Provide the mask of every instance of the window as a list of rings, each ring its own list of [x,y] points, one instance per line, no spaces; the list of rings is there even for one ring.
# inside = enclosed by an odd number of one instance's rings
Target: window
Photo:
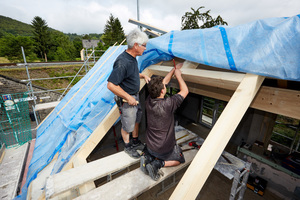
[[[199,123],[209,127],[210,128],[212,128],[221,114],[224,109],[226,105],[227,104],[223,101],[207,97],[202,97],[201,104],[201,108],[200,112]]]
[[[300,136],[300,120],[298,120],[291,118],[279,115],[277,117],[275,127],[274,125],[273,130],[271,138],[271,142],[275,142],[275,143],[287,148],[292,152],[295,151],[300,152],[300,147],[299,149],[300,142],[299,138]]]

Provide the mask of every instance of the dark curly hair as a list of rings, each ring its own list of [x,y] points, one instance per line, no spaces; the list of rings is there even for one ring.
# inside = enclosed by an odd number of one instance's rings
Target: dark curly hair
[[[150,81],[147,86],[148,87],[148,91],[150,95],[150,97],[154,99],[160,96],[161,91],[164,87],[163,83],[162,80],[163,82],[163,77],[159,76],[155,77],[152,77]]]

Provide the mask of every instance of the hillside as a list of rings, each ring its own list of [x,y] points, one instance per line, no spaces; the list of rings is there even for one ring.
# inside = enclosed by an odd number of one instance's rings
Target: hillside
[[[33,29],[30,24],[27,24],[11,18],[3,16],[0,15],[0,37],[2,37],[5,33],[9,33],[15,36],[19,35],[22,36],[33,36],[33,32],[32,34]],[[49,27],[49,30],[52,31],[58,31],[54,29]]]
[[[8,17],[2,16],[0,14],[0,37],[4,35],[5,33],[9,33],[14,35],[27,36],[33,36],[32,31],[33,30],[31,26],[28,24],[12,19]]]
[[[6,34],[7,33],[9,33],[15,36],[19,35],[22,36],[33,36],[33,32],[32,34],[33,29],[30,24],[27,24],[11,18],[0,15],[0,38]],[[83,34],[88,36],[89,37],[85,39],[100,39],[100,38],[102,34],[92,33],[88,34]],[[63,33],[66,35],[70,38],[71,42],[72,41],[79,36],[75,33]],[[52,31],[57,31],[54,29],[49,27],[49,30]]]

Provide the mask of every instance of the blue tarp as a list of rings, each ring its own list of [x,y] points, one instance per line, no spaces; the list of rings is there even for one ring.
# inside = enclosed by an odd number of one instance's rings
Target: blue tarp
[[[141,72],[150,65],[177,57],[187,60],[212,66],[237,71],[250,73],[287,80],[300,81],[300,15],[288,18],[274,18],[256,21],[247,24],[234,27],[220,26],[207,29],[176,31],[172,31],[160,37],[149,40],[146,50],[143,55],[138,58],[139,67]],[[64,166],[87,139],[109,112],[114,105],[113,94],[107,88],[107,79],[112,69],[113,64],[117,56],[126,49],[126,46],[112,47],[106,52],[85,77],[80,80],[68,93],[59,104],[38,129],[35,147],[33,155],[28,171],[26,183],[22,189],[22,195],[16,198],[25,199],[29,184],[36,178],[38,173],[48,164],[49,164],[56,153],[60,153],[52,170],[52,174],[60,172]]]
[[[254,21],[254,22],[234,27],[223,26],[219,26],[207,29],[176,31],[172,31],[160,37],[152,39],[148,42],[146,51],[140,59],[141,71],[148,66],[162,60],[170,60],[175,56],[187,60],[203,64],[225,69],[256,74],[264,76],[287,80],[300,81],[300,15],[289,18],[276,18]]]

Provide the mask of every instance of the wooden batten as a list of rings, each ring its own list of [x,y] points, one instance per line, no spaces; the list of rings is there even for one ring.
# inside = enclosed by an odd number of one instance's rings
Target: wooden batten
[[[181,70],[183,79],[187,81],[199,84],[206,85],[213,87],[222,88],[224,89],[235,90],[245,75],[245,74],[229,72],[224,73],[224,72],[215,71],[209,70],[196,69],[186,68],[182,68]],[[149,67],[146,69],[152,70],[151,71],[154,75],[165,76],[166,76],[169,71],[170,71],[170,67],[166,66],[158,65],[153,65]]]
[[[158,37],[161,35],[159,34],[154,32],[148,29],[147,28],[144,32],[148,35],[155,36],[153,37]]]
[[[234,94],[230,100],[202,146],[184,175],[169,199],[188,199],[195,199],[202,188],[213,168],[223,151],[235,130],[255,96],[261,85],[264,79],[265,78],[257,75],[247,74],[246,75],[238,87]]]
[[[156,31],[163,34],[168,33],[166,32],[169,32],[164,30],[153,26],[139,21],[133,19],[129,19],[128,22],[129,22],[136,25],[144,27],[151,30]]]

